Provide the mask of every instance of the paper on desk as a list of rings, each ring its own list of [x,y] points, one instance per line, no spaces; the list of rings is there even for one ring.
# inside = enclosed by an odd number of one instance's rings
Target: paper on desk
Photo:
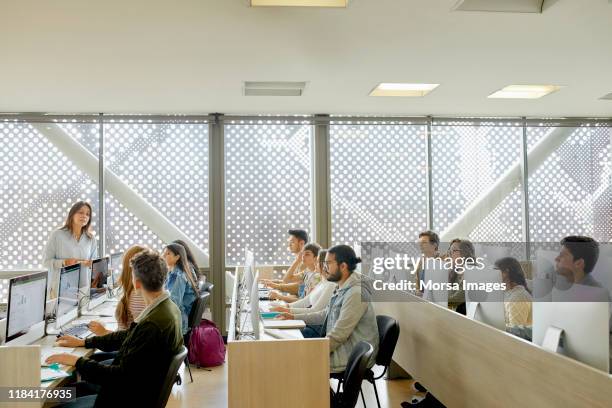
[[[70,374],[60,369],[55,369],[47,367],[42,367],[41,370],[41,382],[53,381],[53,380],[70,376]]]

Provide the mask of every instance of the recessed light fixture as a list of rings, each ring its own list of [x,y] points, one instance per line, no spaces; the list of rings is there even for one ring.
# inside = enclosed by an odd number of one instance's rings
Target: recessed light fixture
[[[347,7],[348,3],[348,0],[249,0],[252,7],[278,6],[301,7],[333,7],[340,8]]]
[[[381,83],[370,92],[369,96],[389,96],[412,97],[423,97],[440,85],[438,84],[408,83]]]
[[[605,100],[612,100],[612,93],[608,93],[608,94],[601,97],[600,99]]]
[[[244,81],[243,92],[245,96],[301,96],[304,91],[307,82],[286,82],[280,81],[270,82]]]
[[[545,96],[562,88],[561,86],[551,85],[509,85],[500,90],[499,90],[488,96],[488,98],[527,99],[536,99]]]

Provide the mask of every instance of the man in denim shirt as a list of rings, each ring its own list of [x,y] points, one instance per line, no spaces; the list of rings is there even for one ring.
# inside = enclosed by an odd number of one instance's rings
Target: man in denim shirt
[[[319,312],[293,315],[289,313],[283,313],[283,318],[304,320],[308,326],[302,330],[304,337],[328,337],[330,344],[330,366],[331,372],[341,372],[345,370],[348,358],[355,345],[360,341],[366,341],[374,347],[374,351],[368,365],[370,368],[374,365],[378,347],[378,331],[375,313],[369,299],[370,294],[366,286],[362,285],[360,274],[354,273],[357,264],[361,261],[350,246],[344,245],[333,246],[328,250],[324,266],[328,281],[337,283],[338,287],[331,299],[327,308]]]

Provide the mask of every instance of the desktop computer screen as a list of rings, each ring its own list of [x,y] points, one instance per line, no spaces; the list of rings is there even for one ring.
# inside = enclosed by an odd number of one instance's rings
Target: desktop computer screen
[[[6,332],[5,340],[8,342],[23,335],[28,332],[29,328],[36,324],[44,321],[45,306],[46,300],[47,272],[38,273],[17,277],[10,279]]]
[[[115,253],[110,255],[110,268],[112,269],[111,278],[112,282],[111,283],[113,288],[119,286],[120,278],[122,272],[123,262],[123,257],[124,253],[122,252],[120,253]]]
[[[103,295],[106,291],[107,282],[108,276],[108,268],[109,258],[106,257],[94,260],[93,259],[92,265],[91,272],[92,270],[91,277],[90,293],[91,297]]]
[[[70,312],[78,308],[79,296],[79,279],[81,268],[80,264],[74,265],[62,268],[60,272],[60,283],[58,295],[58,300],[57,317],[58,319]]]

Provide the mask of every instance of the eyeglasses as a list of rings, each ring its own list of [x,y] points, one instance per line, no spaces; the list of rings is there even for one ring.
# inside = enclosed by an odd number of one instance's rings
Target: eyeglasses
[[[330,264],[333,263],[338,263],[335,261],[323,261],[323,268],[328,269]]]

